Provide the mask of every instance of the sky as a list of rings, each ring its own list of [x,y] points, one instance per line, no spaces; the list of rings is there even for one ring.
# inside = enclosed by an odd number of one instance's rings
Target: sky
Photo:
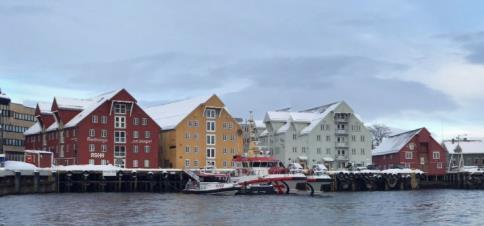
[[[466,134],[471,137],[484,137],[484,24],[484,1],[418,1],[393,0],[369,1],[288,1],[280,0],[210,1],[79,1],[0,1],[0,88],[15,101],[32,105],[38,102],[51,102],[54,96],[85,98],[110,90],[125,88],[134,95],[142,106],[149,106],[201,95],[218,94],[234,116],[247,118],[251,109],[258,119],[262,119],[266,111],[289,107],[299,110],[343,100],[369,125],[377,123],[400,129],[411,129],[426,127],[439,139]]]

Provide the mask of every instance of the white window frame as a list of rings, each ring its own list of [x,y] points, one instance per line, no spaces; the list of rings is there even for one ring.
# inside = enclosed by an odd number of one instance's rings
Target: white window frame
[[[114,143],[118,143],[121,144],[126,143],[126,131],[115,131],[114,134],[115,132],[114,139]],[[125,136],[120,136],[123,135]]]
[[[95,137],[95,129],[89,129],[89,137]]]
[[[213,149],[211,146],[210,148],[206,148],[206,158],[209,159],[215,159],[216,157],[216,150],[213,146]]]
[[[145,145],[144,148],[144,153],[150,153],[151,151],[151,146],[147,145]]]
[[[101,132],[101,137],[103,138],[107,138],[107,135],[108,133],[106,129],[102,129]]]
[[[114,124],[115,129],[126,129],[126,117],[124,116],[115,116],[115,120]]]
[[[92,115],[92,122],[93,124],[97,124],[98,122],[98,116],[96,115]]]
[[[209,145],[215,145],[216,143],[216,136],[213,134],[207,134],[206,137],[206,144]]]
[[[215,119],[217,114],[215,109],[206,109],[205,112],[205,116],[206,118]]]
[[[442,169],[443,167],[443,163],[441,162],[437,162],[436,168],[437,166],[438,169]]]
[[[440,159],[440,152],[438,151],[433,151],[432,155],[433,153],[433,159]]]
[[[144,138],[146,139],[150,139],[151,137],[151,131],[145,131],[144,134]]]
[[[133,130],[133,137],[134,139],[138,139],[139,137],[139,131],[135,130],[134,132]]]
[[[95,152],[96,151],[95,144],[89,144],[89,152]]]
[[[190,146],[185,146],[185,153],[190,153]]]
[[[89,159],[89,163],[87,164],[91,165],[95,165],[95,159]]]
[[[101,124],[107,124],[108,119],[107,116],[103,115],[101,117]]]
[[[413,152],[409,151],[405,152],[405,159],[413,159]]]
[[[195,167],[199,167],[199,161],[198,160],[194,160],[193,163],[194,168]]]
[[[142,118],[142,124],[143,126],[147,126],[148,124],[148,119],[146,118]]]
[[[133,160],[133,168],[138,168],[139,167],[138,160]]]
[[[139,121],[140,122],[138,117],[134,117],[133,120],[133,125],[139,125]]]
[[[101,152],[107,152],[107,144],[101,144]]]
[[[127,112],[127,107],[126,103],[114,103],[114,113],[117,114],[126,114]]]
[[[209,132],[215,132],[216,130],[216,121],[206,121],[206,131]]]
[[[139,153],[139,146],[137,145],[133,145],[133,153]]]
[[[187,168],[191,167],[190,166],[190,159],[185,159],[184,163],[184,167]]]
[[[115,145],[114,150],[114,157],[117,158],[125,158],[126,156],[126,146],[122,145]],[[117,149],[119,150],[116,150]]]
[[[101,159],[101,165],[107,165],[107,160],[103,159]]]

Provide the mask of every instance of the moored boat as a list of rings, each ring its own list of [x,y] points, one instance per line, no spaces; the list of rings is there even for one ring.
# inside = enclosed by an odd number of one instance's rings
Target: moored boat
[[[198,174],[189,171],[185,171],[192,177],[187,183],[185,188],[182,192],[189,194],[203,194],[226,195],[235,195],[241,188],[241,186],[237,184],[232,182],[229,175],[225,174],[211,173],[207,173],[201,172]]]

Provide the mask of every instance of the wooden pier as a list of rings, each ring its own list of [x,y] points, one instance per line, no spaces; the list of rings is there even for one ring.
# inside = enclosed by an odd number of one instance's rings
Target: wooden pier
[[[0,195],[56,192],[60,193],[71,192],[150,192],[161,193],[182,191],[190,176],[180,169],[128,169],[113,171],[94,171],[72,170],[68,171],[36,170],[27,170],[9,171],[0,169]],[[323,186],[322,190],[326,192],[357,191],[377,191],[400,190],[410,190],[436,188],[463,189],[484,189],[484,172],[453,172],[440,176],[428,176],[424,174],[412,173],[356,172],[329,172],[332,179],[331,185]]]

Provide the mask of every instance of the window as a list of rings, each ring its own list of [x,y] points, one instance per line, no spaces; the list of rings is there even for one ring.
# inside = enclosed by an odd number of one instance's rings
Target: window
[[[133,160],[133,167],[136,168],[138,167],[138,160]]]
[[[356,136],[354,135],[352,135],[351,138],[352,141],[356,141]]]
[[[209,158],[215,158],[215,148],[207,148],[206,153],[206,157]]]
[[[194,134],[193,132],[193,138],[194,140],[198,140],[199,138],[199,134],[195,132]]]
[[[433,154],[433,159],[440,159],[440,152],[436,151],[434,151]]]
[[[302,153],[306,153],[306,147],[302,147]]]
[[[190,160],[189,159],[185,159],[185,168],[191,167],[190,166]]]
[[[297,153],[297,147],[293,147],[292,150],[293,153]]]
[[[214,109],[206,109],[205,112],[205,116],[208,118],[216,118],[216,110]]]
[[[133,125],[139,125],[139,118],[135,117],[133,119]]]
[[[223,167],[227,167],[227,161],[225,159],[223,162]]]
[[[317,135],[316,138],[317,141],[321,141],[321,135]]]
[[[365,140],[365,136],[361,136],[360,138],[361,142],[364,142]]]
[[[194,160],[193,163],[194,167],[198,167],[199,165],[199,161],[198,160]]]
[[[354,147],[352,150],[352,155],[356,155],[356,149]]]
[[[93,123],[97,124],[98,122],[98,116],[96,115],[92,115],[92,123]]]
[[[116,147],[115,145],[114,156],[117,157],[125,157],[126,155],[126,153],[125,146],[117,145]]]
[[[232,129],[233,127],[233,123],[229,122],[224,122],[223,124],[223,128],[226,129]]]
[[[189,153],[190,151],[190,147],[189,146],[185,146],[185,153]]]
[[[149,139],[151,136],[151,132],[149,131],[145,131],[145,137],[144,135],[145,139]]]
[[[124,131],[115,131],[115,143],[125,143],[126,141],[126,132]]]
[[[360,151],[361,156],[362,155],[365,155],[365,149],[362,148]]]
[[[115,116],[115,128],[124,128],[122,129],[126,128],[126,123],[125,118],[126,120],[125,116]]]
[[[146,153],[150,153],[151,149],[151,146],[146,145],[145,147],[144,145],[144,152]]]
[[[215,145],[215,135],[207,135],[206,138],[207,138],[206,141],[207,145]]]
[[[101,116],[101,123],[103,124],[107,124],[107,116],[103,116],[105,115]]]
[[[406,163],[408,162],[404,163],[405,168],[411,168],[411,163]]]
[[[107,152],[107,145],[105,144],[101,144],[101,152]]]
[[[91,137],[95,137],[95,129],[89,129],[89,136]]]
[[[139,146],[137,145],[133,145],[133,153],[138,153],[139,151]]]
[[[102,129],[101,132],[101,137],[106,138],[107,136],[107,130],[106,129]]]
[[[104,159],[101,160],[101,165],[107,165],[107,161]]]
[[[142,124],[143,126],[147,126],[148,123],[148,119],[146,118],[142,118]]]
[[[413,159],[413,152],[405,152],[405,159]]]
[[[73,137],[76,137],[76,129],[73,129],[72,132]]]
[[[237,151],[233,148],[231,148],[231,154],[235,154],[236,152]]]
[[[115,103],[114,106],[114,110],[115,114],[126,114],[126,108],[127,110],[126,104],[122,103]]]
[[[216,126],[215,121],[208,121],[206,122],[207,128],[206,126],[206,131],[211,132],[215,132],[216,128]]]
[[[139,137],[139,132],[137,131],[133,131],[133,137],[134,139],[138,139]]]
[[[198,153],[199,152],[199,148],[200,147],[197,146],[193,147],[193,151],[194,153]]]
[[[317,154],[321,154],[322,153],[321,148],[317,148]]]
[[[148,160],[144,160],[144,167],[146,168],[150,167],[150,161]]]
[[[439,169],[443,168],[443,166],[442,162],[437,162],[437,168]]]
[[[296,140],[297,139],[297,135],[295,134],[293,134],[292,138],[293,136],[293,140]]]
[[[224,147],[223,150],[224,155],[225,155],[229,152],[227,152],[227,148]]]
[[[331,137],[330,136],[326,136],[326,141],[331,141]]]
[[[227,135],[224,134],[223,137],[223,141],[227,141]]]
[[[189,120],[188,123],[188,127],[193,128],[197,128],[199,127],[199,123],[198,120]]]
[[[89,159],[89,165],[95,165],[95,160],[93,159]]]
[[[185,134],[185,139],[190,139],[190,134],[191,133],[187,132]]]
[[[89,151],[91,152],[95,152],[95,144],[89,144]]]

